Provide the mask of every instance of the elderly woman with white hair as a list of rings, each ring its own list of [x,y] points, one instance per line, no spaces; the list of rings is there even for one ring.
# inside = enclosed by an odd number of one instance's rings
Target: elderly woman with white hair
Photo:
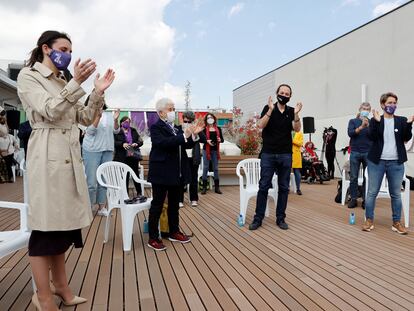
[[[365,102],[360,105],[358,114],[357,114],[356,118],[350,120],[348,124],[348,135],[350,138],[350,146],[351,150],[350,157],[350,190],[351,198],[348,204],[348,208],[354,208],[357,206],[358,190],[358,178],[360,166],[362,165],[364,172],[367,166],[367,156],[372,143],[369,137],[369,133],[368,129],[369,125],[369,117],[371,110],[371,106],[369,102]],[[362,206],[364,209],[364,203],[365,191],[362,191],[363,200]],[[365,188],[365,181],[364,186]]]
[[[186,127],[183,132],[182,127],[174,125],[175,117],[175,106],[173,100],[166,98],[162,98],[156,102],[156,110],[159,116],[159,120],[151,126],[150,131],[152,146],[149,157],[149,162],[148,181],[152,183],[153,198],[149,214],[149,237],[148,246],[157,251],[165,250],[166,248],[159,236],[158,226],[160,217],[165,199],[168,193],[168,210],[169,240],[173,242],[187,243],[191,240],[179,230],[179,205],[180,189],[182,185],[190,181],[190,171],[188,158],[185,149],[194,147],[194,141],[198,140],[198,133],[204,129],[200,126],[193,125]]]

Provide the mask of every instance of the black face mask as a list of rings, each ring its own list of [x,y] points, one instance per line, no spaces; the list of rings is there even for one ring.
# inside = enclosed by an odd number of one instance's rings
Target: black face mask
[[[282,95],[277,95],[277,99],[278,103],[282,104],[280,105],[285,105],[289,102],[290,98]]]

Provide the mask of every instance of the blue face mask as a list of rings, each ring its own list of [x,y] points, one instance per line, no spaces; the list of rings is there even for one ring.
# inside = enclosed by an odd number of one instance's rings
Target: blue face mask
[[[69,53],[59,51],[55,50],[52,49],[51,54],[50,52],[49,56],[52,62],[56,67],[59,70],[66,70],[69,65],[71,61],[71,54]]]
[[[370,113],[369,111],[364,111],[364,110],[360,112],[360,116],[363,118],[368,118]]]

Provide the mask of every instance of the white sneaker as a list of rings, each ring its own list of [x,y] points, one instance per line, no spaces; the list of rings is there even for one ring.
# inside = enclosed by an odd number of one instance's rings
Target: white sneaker
[[[181,202],[179,202],[179,206],[180,208],[184,207],[184,204]]]
[[[103,209],[98,210],[97,215],[99,216],[103,216],[107,217],[108,215],[109,214],[107,209],[105,208],[101,208]]]
[[[192,201],[191,204],[192,207],[194,207],[198,206],[198,202],[196,201]]]

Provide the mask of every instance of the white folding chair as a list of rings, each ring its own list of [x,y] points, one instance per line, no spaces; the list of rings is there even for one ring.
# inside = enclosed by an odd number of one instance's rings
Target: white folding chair
[[[404,224],[407,229],[409,226],[409,219],[410,197],[410,181],[406,176],[404,171],[403,180],[405,183],[405,188],[401,190],[402,207],[404,218]],[[378,193],[377,198],[390,198],[389,188],[388,185],[388,181],[386,177],[386,175],[384,175],[379,192]],[[366,187],[365,194],[367,198],[368,188],[368,180],[369,182],[368,170],[365,170],[366,183]]]
[[[30,232],[27,226],[28,205],[27,182],[24,158],[20,165],[20,166],[23,171],[24,187],[24,203],[0,201],[0,208],[7,208],[16,209],[20,211],[20,229],[16,230],[6,231],[0,231],[0,258],[8,255],[25,247],[27,247],[30,236]]]
[[[124,251],[130,251],[131,247],[134,221],[136,214],[145,210],[149,210],[151,204],[152,198],[147,198],[146,202],[131,204],[127,204],[123,201],[129,199],[126,184],[126,177],[128,172],[134,181],[143,184],[147,186],[151,186],[151,184],[142,179],[139,179],[130,167],[124,163],[111,161],[100,165],[97,170],[97,179],[99,184],[107,189],[108,215],[107,213],[106,220],[104,238],[104,243],[108,242],[109,229],[112,209],[119,208],[121,212],[122,227],[123,247]]]
[[[343,205],[345,205],[346,201],[346,195],[350,186],[350,179],[347,179],[346,176],[347,175],[345,169],[342,172],[342,184],[341,203]],[[359,170],[358,181],[358,186],[362,186],[363,185],[364,177],[364,170],[362,165],[361,165]]]
[[[245,159],[239,162],[236,168],[236,173],[239,178],[240,196],[240,214],[243,219],[243,224],[245,223],[245,219],[248,205],[248,202],[251,197],[257,196],[259,188],[260,172],[261,171],[260,164],[260,159],[256,159]],[[276,207],[278,194],[277,178],[276,174],[273,179],[273,188],[269,189],[269,195],[273,197],[274,202]],[[265,217],[269,217],[269,212],[268,207],[266,207]],[[243,176],[243,175],[245,176],[245,181]]]

